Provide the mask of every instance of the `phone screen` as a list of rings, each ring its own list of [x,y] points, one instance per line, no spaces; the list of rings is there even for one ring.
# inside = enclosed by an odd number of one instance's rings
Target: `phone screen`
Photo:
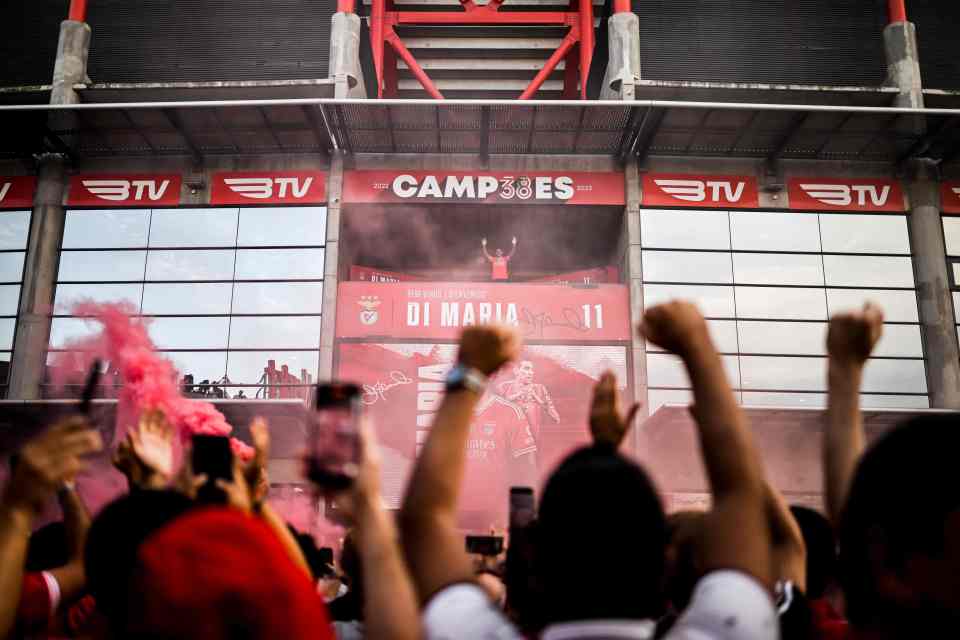
[[[229,440],[226,436],[204,435],[198,435],[192,436],[191,464],[194,475],[205,474],[208,480],[197,490],[197,501],[203,503],[221,504],[226,503],[227,497],[223,490],[214,485],[217,479],[233,481],[233,456]]]
[[[479,536],[467,535],[465,541],[465,548],[467,553],[485,556],[497,556],[503,552],[503,537],[499,536]]]
[[[309,476],[312,481],[323,487],[340,490],[350,487],[359,470],[359,441],[360,391],[357,385],[346,383],[317,384],[315,408],[311,420],[309,435]]]
[[[510,519],[509,524],[511,529],[519,529],[527,527],[532,523],[536,516],[535,501],[533,489],[529,487],[512,487],[510,491],[509,516]]]

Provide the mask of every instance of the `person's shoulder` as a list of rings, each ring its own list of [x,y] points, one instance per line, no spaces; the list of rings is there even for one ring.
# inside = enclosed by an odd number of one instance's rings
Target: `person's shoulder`
[[[485,591],[477,584],[470,582],[463,582],[446,587],[435,594],[428,602],[423,613],[423,621],[425,636],[432,640],[469,640],[473,639],[496,640],[522,640],[522,637],[500,610],[496,608]]]
[[[665,640],[709,639],[714,640],[776,640],[779,636],[779,625],[777,615],[771,595],[757,580],[741,572],[729,570],[722,570],[707,574],[697,584],[689,606],[666,636]]]

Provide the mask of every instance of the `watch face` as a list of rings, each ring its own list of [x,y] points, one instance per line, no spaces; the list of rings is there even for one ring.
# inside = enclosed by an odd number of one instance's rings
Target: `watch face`
[[[466,373],[462,366],[458,365],[451,369],[446,379],[446,386],[449,388],[454,388],[463,386]]]

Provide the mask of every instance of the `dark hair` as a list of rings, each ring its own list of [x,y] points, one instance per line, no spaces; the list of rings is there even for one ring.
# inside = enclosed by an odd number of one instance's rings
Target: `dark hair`
[[[665,569],[665,597],[675,613],[682,613],[690,603],[696,584],[702,575],[702,562],[699,554],[705,523],[706,513],[701,511],[678,511],[667,517],[667,532],[669,553],[666,555],[668,563]]]
[[[65,524],[61,521],[48,524],[34,532],[30,537],[26,556],[25,569],[29,572],[36,572],[54,569],[62,567],[70,562]]]
[[[948,516],[960,507],[960,487],[956,480],[956,457],[960,447],[960,426],[955,415],[921,415],[886,433],[869,448],[860,461],[850,488],[840,527],[840,577],[845,592],[848,618],[854,625],[863,625],[879,614],[896,613],[876,589],[876,546],[882,543],[884,568],[896,571],[903,568],[910,556],[916,554],[939,555],[945,548],[944,525]]]
[[[642,468],[610,448],[593,446],[579,449],[566,458],[547,481],[540,505],[535,547],[535,563],[544,602],[550,603],[546,613],[546,624],[573,620],[658,618],[664,610],[662,587],[666,538],[665,515],[653,484]],[[570,588],[569,562],[579,553],[585,553],[578,577],[590,586],[582,592]]]
[[[837,578],[837,563],[836,542],[832,526],[825,516],[810,508],[799,506],[791,506],[790,511],[801,530],[807,552],[806,563],[806,596],[810,599],[818,599],[824,597],[827,589]]]
[[[192,501],[181,493],[170,490],[158,491],[138,491],[124,496],[107,505],[93,521],[88,534],[85,550],[85,565],[88,589],[96,600],[98,610],[110,620],[112,625],[123,625],[129,585],[136,564],[139,547],[150,535],[190,509],[193,505]]]

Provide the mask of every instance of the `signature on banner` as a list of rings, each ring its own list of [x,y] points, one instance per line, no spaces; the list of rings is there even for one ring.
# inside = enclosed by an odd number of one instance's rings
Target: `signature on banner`
[[[410,378],[401,371],[394,371],[389,374],[389,382],[378,381],[372,385],[364,384],[361,398],[361,402],[365,405],[370,405],[374,404],[380,400],[386,400],[386,393],[390,390],[398,386],[413,384],[414,380]]]
[[[555,319],[548,313],[535,313],[528,308],[522,306],[519,320],[525,336],[543,337],[546,330],[553,327],[564,328],[586,333],[590,328],[584,321],[579,312],[572,308],[563,308],[562,318]]]

